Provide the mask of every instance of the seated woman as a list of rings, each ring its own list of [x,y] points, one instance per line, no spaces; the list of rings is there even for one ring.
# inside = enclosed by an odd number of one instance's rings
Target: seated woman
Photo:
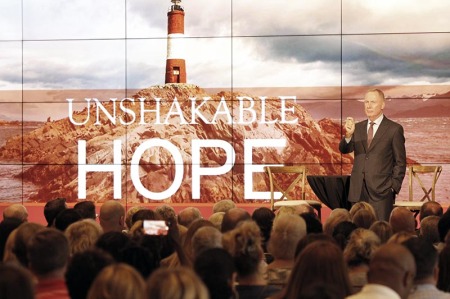
[[[295,251],[298,243],[306,234],[306,224],[302,217],[294,214],[284,214],[276,217],[273,226],[270,239],[268,245],[268,250],[274,260],[267,266],[266,277],[268,284],[282,286],[286,285],[287,281],[295,262]]]
[[[348,266],[350,282],[355,292],[360,291],[363,286],[367,283],[367,273],[369,269],[369,263],[375,250],[382,244],[379,238],[373,231],[361,228],[357,228],[351,235],[348,243],[344,251],[344,258]]]
[[[274,286],[268,286],[264,276],[264,256],[261,244],[261,234],[258,226],[254,221],[249,220],[241,222],[235,229],[228,232],[223,235],[223,247],[232,255],[237,273],[237,283],[236,290],[240,299],[251,299],[266,298],[279,291],[280,289]]]

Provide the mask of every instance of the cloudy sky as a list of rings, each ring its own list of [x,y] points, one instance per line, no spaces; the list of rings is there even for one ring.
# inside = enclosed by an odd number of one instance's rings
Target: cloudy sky
[[[330,0],[277,0],[242,1],[232,0],[185,0],[185,57],[187,65],[188,82],[207,88],[328,86],[387,85],[450,85],[450,20],[447,13],[450,8],[449,0],[386,0],[370,1],[350,0],[342,1]],[[164,83],[167,25],[167,11],[170,5],[170,0],[38,0],[9,0],[0,2],[0,90],[22,89],[42,89],[108,89],[141,88]]]

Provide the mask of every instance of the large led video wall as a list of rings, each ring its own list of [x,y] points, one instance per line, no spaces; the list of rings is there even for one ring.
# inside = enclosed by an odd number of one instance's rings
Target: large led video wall
[[[404,125],[408,164],[443,165],[443,171],[437,185],[436,200],[446,204],[450,203],[450,31],[449,5],[446,0],[370,1],[303,0],[289,1],[184,0],[180,4],[184,11],[184,37],[178,37],[186,66],[187,84],[165,84],[168,37],[168,12],[173,3],[169,0],[11,0],[0,2],[0,202],[44,202],[57,197],[66,197],[69,201],[90,200],[97,202],[115,198],[127,204],[157,202],[177,203],[212,202],[228,198],[238,202],[255,202],[269,199],[267,176],[262,172],[265,164],[307,165],[309,175],[345,175],[351,173],[353,155],[341,155],[338,149],[343,120],[350,115],[358,121],[365,119],[362,99],[369,88],[381,88],[387,96],[385,115]],[[407,201],[408,189],[406,177],[398,199]],[[307,197],[315,197],[309,189]]]

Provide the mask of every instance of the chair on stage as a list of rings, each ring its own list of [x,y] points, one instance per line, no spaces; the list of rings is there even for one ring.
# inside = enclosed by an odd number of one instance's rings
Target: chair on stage
[[[420,210],[426,199],[429,201],[435,201],[435,196],[436,184],[442,171],[442,166],[429,166],[413,165],[409,167],[409,201],[396,201],[394,205],[396,207],[405,207],[413,212],[416,217]],[[417,182],[423,192],[423,194],[419,200],[415,200],[413,192],[414,188],[414,182]],[[431,177],[431,186],[426,188],[423,180],[427,175]]]
[[[320,220],[321,214],[322,203],[315,200],[305,200],[306,170],[306,166],[267,166],[263,168],[268,175],[269,179],[271,202],[271,209],[274,210],[277,208],[284,206],[296,206],[303,203],[306,203],[313,207],[317,212]],[[276,198],[279,194],[282,197]]]

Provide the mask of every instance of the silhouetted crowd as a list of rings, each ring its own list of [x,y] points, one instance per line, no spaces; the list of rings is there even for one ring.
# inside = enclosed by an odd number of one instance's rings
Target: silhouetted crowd
[[[363,202],[355,203],[350,210],[335,208],[323,223],[307,203],[292,207],[282,207],[275,211],[265,207],[256,208],[251,214],[246,210],[236,207],[232,200],[223,200],[214,204],[211,215],[206,220],[198,208],[188,207],[176,213],[173,207],[162,204],[153,210],[142,206],[132,206],[127,210],[120,202],[112,200],[101,204],[98,216],[94,203],[89,201],[79,202],[69,209],[64,198],[57,198],[46,203],[44,210],[47,226],[28,221],[27,208],[20,204],[13,204],[5,208],[0,226],[0,298],[75,299],[208,299],[247,299],[270,298],[279,299],[403,298],[450,298],[450,210],[444,211],[438,202],[425,202],[416,220],[412,212],[405,208],[397,207],[392,211],[389,221],[378,221],[372,206]],[[148,227],[158,224],[158,229],[149,231]]]

